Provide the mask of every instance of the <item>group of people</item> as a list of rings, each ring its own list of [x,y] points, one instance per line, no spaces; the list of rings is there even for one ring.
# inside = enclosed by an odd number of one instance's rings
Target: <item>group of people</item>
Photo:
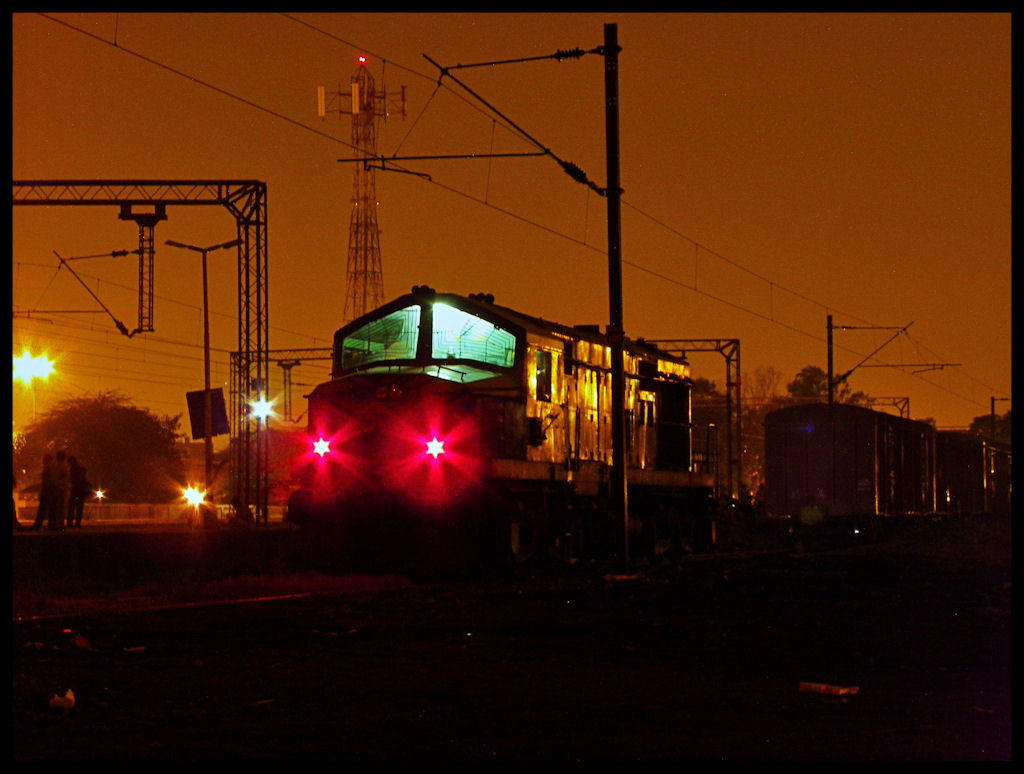
[[[44,455],[38,509],[31,529],[40,530],[45,522],[49,530],[61,531],[68,527],[81,527],[85,501],[89,496],[91,486],[86,477],[86,468],[82,466],[74,456],[68,455],[66,451],[60,450],[53,454],[48,453]],[[15,515],[14,529],[20,528]]]

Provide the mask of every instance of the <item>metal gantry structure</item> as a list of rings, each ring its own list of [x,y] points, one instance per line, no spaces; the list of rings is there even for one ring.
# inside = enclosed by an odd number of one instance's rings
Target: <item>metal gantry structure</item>
[[[375,159],[378,123],[389,115],[389,100],[385,87],[378,93],[374,79],[367,68],[365,57],[359,57],[359,64],[350,79],[350,92],[342,92],[340,88],[334,96],[339,114],[349,113],[351,117],[351,140],[354,164],[346,274],[347,287],[344,309],[344,322],[348,322],[384,304],[383,275],[380,247],[375,180],[375,169],[369,162]],[[323,87],[318,87],[318,113],[322,118],[327,114],[327,102]],[[405,115],[405,94],[403,86],[399,96],[402,114]]]
[[[132,333],[153,332],[153,271],[155,254],[154,239],[154,227],[160,221],[166,219],[166,206],[162,203],[155,203],[153,212],[138,212],[133,209],[133,203],[122,201],[119,216],[120,220],[134,220],[138,226],[139,236],[139,276],[138,327]]]
[[[268,465],[267,442],[260,423],[249,419],[250,403],[265,397],[269,378],[268,318],[267,183],[250,180],[30,180],[13,182],[13,206],[117,206],[120,219],[137,221],[139,228],[139,326],[127,336],[153,331],[154,228],[157,222],[166,219],[167,206],[223,206],[235,217],[238,243],[238,347],[233,360],[230,404],[233,491],[244,507],[254,507],[257,519],[266,523],[268,510]]]

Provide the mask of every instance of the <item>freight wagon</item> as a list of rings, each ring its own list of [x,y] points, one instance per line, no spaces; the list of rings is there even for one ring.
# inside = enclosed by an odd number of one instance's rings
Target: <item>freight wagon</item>
[[[857,519],[909,515],[1009,513],[1011,490],[1011,449],[974,435],[937,431],[932,425],[848,404],[803,404],[772,411],[765,418],[765,455],[766,505],[768,512],[798,518],[805,524],[833,519]]]
[[[986,513],[1010,515],[1012,489],[1011,476],[1012,451],[1008,446],[965,433],[937,432],[936,437],[936,508],[941,513],[955,515]]]

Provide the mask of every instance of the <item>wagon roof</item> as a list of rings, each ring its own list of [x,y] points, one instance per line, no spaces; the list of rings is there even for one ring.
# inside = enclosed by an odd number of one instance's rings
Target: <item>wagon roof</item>
[[[783,407],[766,413],[766,421],[789,421],[794,418],[811,417],[819,417],[823,415],[842,416],[878,416],[890,421],[932,426],[925,422],[874,410],[868,407],[846,403],[835,403],[818,402],[814,403],[802,403]]]

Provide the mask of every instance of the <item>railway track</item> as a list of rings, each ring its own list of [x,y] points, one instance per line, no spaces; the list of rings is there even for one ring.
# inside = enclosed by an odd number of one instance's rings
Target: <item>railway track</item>
[[[608,568],[569,566],[499,581],[417,583],[403,577],[282,575],[213,581],[177,588],[178,598],[112,595],[102,607],[13,623],[13,751],[15,760],[287,758],[333,760],[1010,760],[1010,525],[940,524],[857,547],[817,551],[742,552],[695,555],[676,564],[620,573]],[[847,693],[807,692],[806,685],[843,689]],[[70,690],[73,707],[50,706]]]

